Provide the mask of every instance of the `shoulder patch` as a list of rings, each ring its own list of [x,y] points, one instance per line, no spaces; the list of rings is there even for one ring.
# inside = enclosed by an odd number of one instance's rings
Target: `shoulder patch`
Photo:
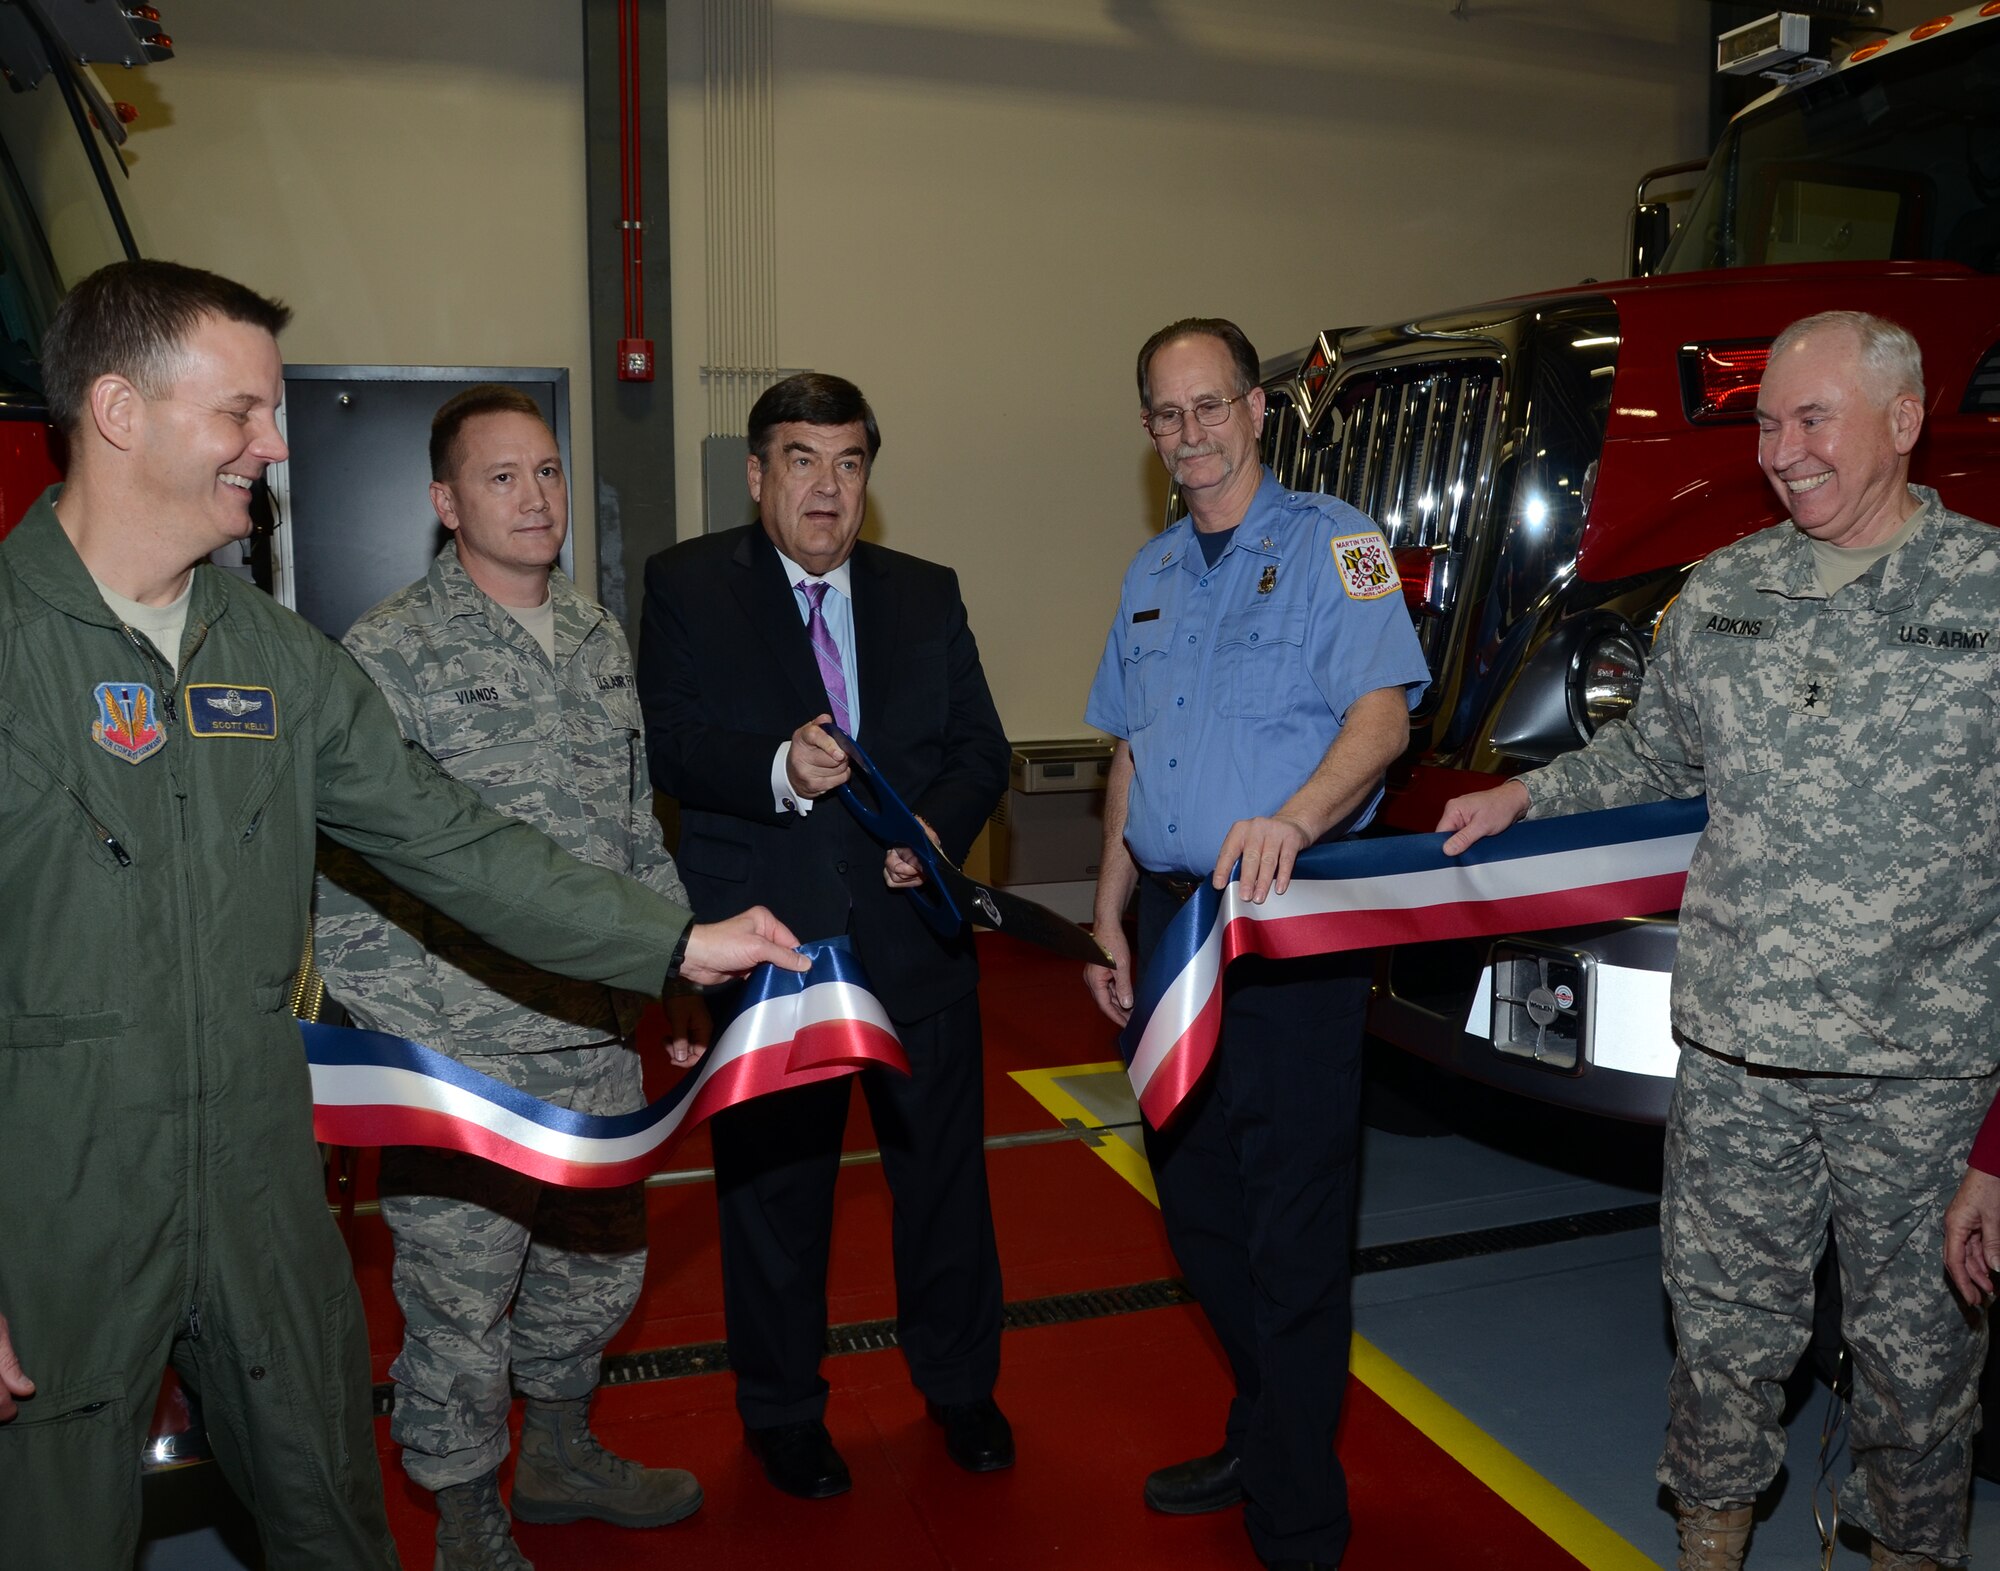
[[[1399,580],[1385,540],[1377,531],[1367,532],[1332,539],[1331,548],[1345,592],[1351,599],[1372,600],[1390,593],[1398,587]]]

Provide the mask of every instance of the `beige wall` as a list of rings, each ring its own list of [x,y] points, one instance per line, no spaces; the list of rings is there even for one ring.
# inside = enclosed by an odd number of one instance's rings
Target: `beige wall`
[[[1122,567],[1157,515],[1162,488],[1137,420],[1131,357],[1150,329],[1186,313],[1234,316],[1267,356],[1304,342],[1313,330],[1623,272],[1624,218],[1638,172],[1705,152],[1707,6],[1608,0],[1470,0],[1460,21],[1446,0],[1103,0],[775,0],[778,364],[839,371],[862,384],[886,433],[871,492],[878,538],[958,568],[1003,718],[1014,737],[1076,735]],[[669,0],[675,349],[683,533],[698,528],[705,222],[701,0]]]
[[[777,361],[853,375],[875,400],[887,438],[872,494],[878,538],[958,567],[1005,722],[1016,737],[1075,734],[1121,568],[1156,516],[1161,487],[1135,419],[1130,356],[1147,331],[1182,313],[1235,315],[1267,354],[1299,344],[1318,326],[1371,320],[1620,271],[1625,207],[1637,172],[1703,150],[1707,7],[1614,0],[1466,0],[1464,21],[1433,0],[775,0]],[[295,305],[286,351],[295,362],[568,365],[578,474],[590,474],[581,42],[576,0],[174,0],[177,60],[106,80],[141,108],[130,196],[149,250],[235,274]],[[672,314],[683,534],[698,529],[705,312],[701,0],[668,0],[669,60],[647,89],[670,86]],[[580,579],[594,584],[587,485],[577,486]]]
[[[567,366],[571,374],[572,459],[580,476],[592,473],[580,7],[572,0],[175,0],[165,17],[178,57],[154,69],[104,72],[107,89],[139,106],[128,192],[148,252],[225,272],[289,302],[297,313],[283,346],[294,363]],[[595,584],[590,512],[594,487],[576,486],[578,579]]]

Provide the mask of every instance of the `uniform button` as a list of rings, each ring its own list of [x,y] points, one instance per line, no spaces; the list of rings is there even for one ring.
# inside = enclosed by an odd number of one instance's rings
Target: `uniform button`
[[[1254,643],[1258,641],[1259,636],[1255,631],[1250,636],[1250,642]]]
[[[1196,635],[1190,635],[1188,638],[1188,642],[1191,646],[1196,643],[1197,639]]]
[[[1185,705],[1185,696],[1177,696],[1176,701],[1176,707],[1182,707]]]
[[[266,1371],[263,1365],[253,1365],[249,1371],[250,1379],[257,1381],[261,1381],[265,1376]]]
[[[1170,758],[1168,767],[1173,768],[1177,767],[1177,758]]]
[[[844,860],[836,862],[836,869],[839,874],[844,875],[848,872],[848,865]]]
[[[1170,834],[1177,833],[1178,824],[1169,822],[1167,829]]]

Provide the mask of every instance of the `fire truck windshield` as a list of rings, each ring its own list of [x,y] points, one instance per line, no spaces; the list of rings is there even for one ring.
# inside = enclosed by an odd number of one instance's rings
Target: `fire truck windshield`
[[[1713,158],[1684,223],[1662,260],[1662,273],[1834,261],[1953,260],[1983,272],[2000,272],[2000,22],[1958,28],[1808,83],[1733,121]]]

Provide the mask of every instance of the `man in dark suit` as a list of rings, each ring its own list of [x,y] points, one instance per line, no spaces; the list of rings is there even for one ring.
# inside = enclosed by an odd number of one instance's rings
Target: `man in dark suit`
[[[876,844],[833,793],[850,775],[846,757],[823,728],[830,720],[856,739],[950,857],[962,858],[1006,785],[1008,750],[951,570],[858,540],[879,427],[859,389],[839,377],[804,373],[767,389],[750,412],[748,482],[760,523],[681,543],[649,561],[638,674],[654,780],[682,806],[680,863],[697,915],[764,901],[803,938],[847,935],[903,1041],[912,1074],[861,1074],[893,1203],[900,1343],[953,1459],[972,1472],[1011,1466],[1013,1435],[991,1396],[998,1369],[1002,1292],[985,1172],[977,972],[970,932],[937,937],[904,891],[921,877],[914,857]],[[851,1080],[842,1076],[731,1109],[712,1120],[729,1350],[746,1437],[777,1488],[812,1499],[845,1492],[850,1477],[822,1422],[828,1388],[818,1369],[827,1321],[825,1290],[834,1190]]]

